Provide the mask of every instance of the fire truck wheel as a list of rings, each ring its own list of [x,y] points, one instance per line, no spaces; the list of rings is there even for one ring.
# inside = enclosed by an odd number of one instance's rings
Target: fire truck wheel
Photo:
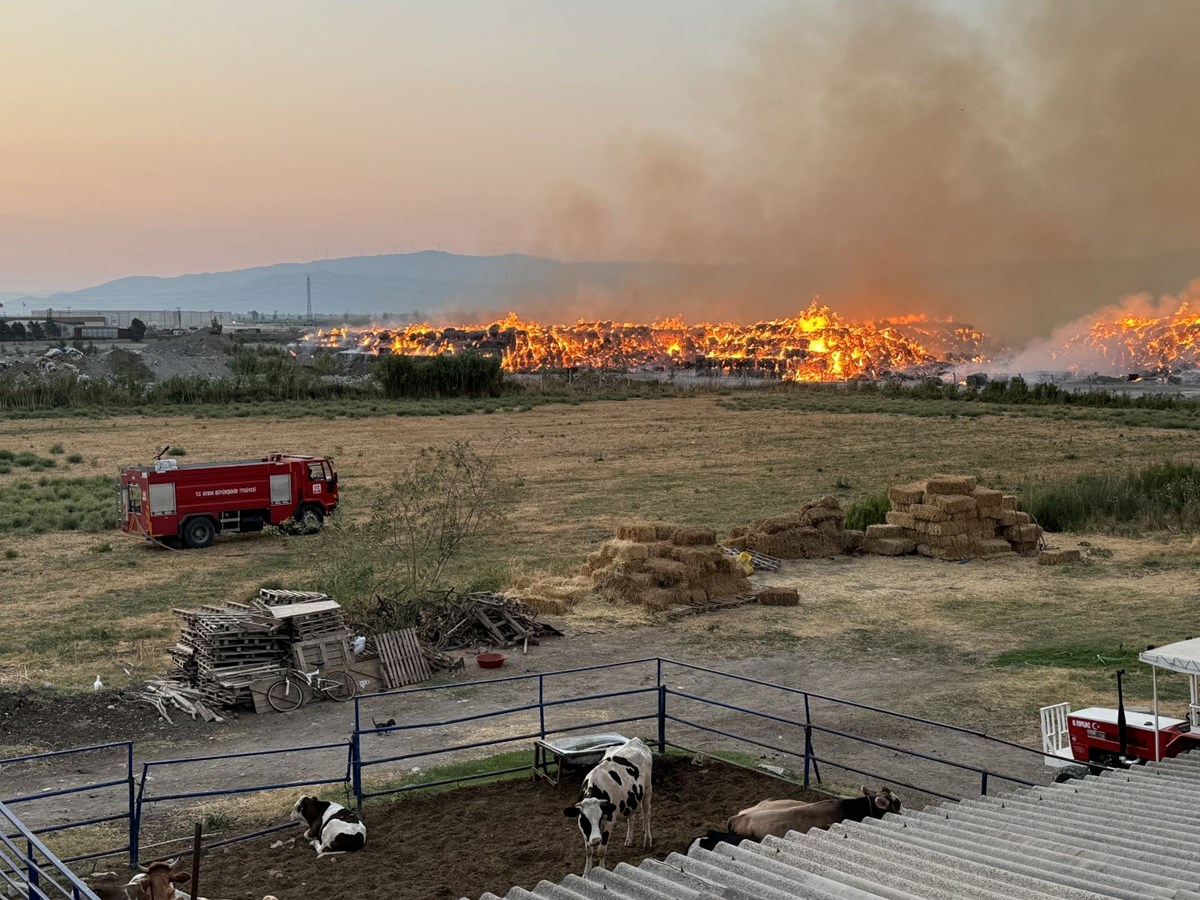
[[[183,531],[183,543],[190,548],[204,548],[212,545],[216,535],[215,528],[211,520],[203,517],[198,517],[190,520],[185,524]]]
[[[321,510],[313,506],[305,506],[297,515],[295,519],[299,533],[304,534],[313,534],[319,531],[323,524],[323,520],[324,516]]]

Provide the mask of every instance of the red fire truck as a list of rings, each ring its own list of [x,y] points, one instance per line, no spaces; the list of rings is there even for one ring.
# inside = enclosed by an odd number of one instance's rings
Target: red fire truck
[[[329,458],[274,453],[260,459],[223,462],[179,464],[175,459],[161,459],[162,452],[152,465],[123,467],[120,474],[121,531],[195,549],[211,545],[218,534],[261,531],[265,525],[292,527],[303,534],[319,531],[326,517],[338,504],[338,476]]]

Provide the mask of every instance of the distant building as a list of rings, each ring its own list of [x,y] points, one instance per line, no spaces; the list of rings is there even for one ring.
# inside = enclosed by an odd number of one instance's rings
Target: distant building
[[[114,327],[124,330],[129,328],[133,319],[138,317],[147,327],[163,331],[187,331],[209,327],[214,317],[222,326],[231,325],[235,322],[234,314],[227,311],[208,311],[168,309],[160,310],[80,310],[69,308],[34,310],[28,314],[28,319],[40,321],[52,318],[58,323],[94,327]]]

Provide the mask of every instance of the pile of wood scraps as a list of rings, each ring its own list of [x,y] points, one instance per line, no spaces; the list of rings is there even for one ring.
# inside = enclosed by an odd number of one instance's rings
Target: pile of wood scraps
[[[147,682],[137,690],[125,692],[121,695],[123,699],[133,702],[145,703],[155,708],[163,719],[169,724],[175,724],[167,711],[168,707],[189,714],[193,720],[198,716],[206,722],[224,723],[225,719],[208,706],[204,694],[177,681],[156,680]]]
[[[497,594],[473,593],[448,599],[422,609],[419,636],[423,644],[436,651],[442,651],[484,647],[503,648],[522,646],[526,653],[530,644],[537,645],[542,637],[548,635],[561,636],[561,632],[547,623],[536,621],[536,614],[521,602]]]

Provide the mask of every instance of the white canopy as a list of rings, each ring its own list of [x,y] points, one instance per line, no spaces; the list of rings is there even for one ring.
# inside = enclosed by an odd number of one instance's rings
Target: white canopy
[[[1191,675],[1200,674],[1200,639],[1190,639],[1165,645],[1139,653],[1139,660],[1151,666]]]

